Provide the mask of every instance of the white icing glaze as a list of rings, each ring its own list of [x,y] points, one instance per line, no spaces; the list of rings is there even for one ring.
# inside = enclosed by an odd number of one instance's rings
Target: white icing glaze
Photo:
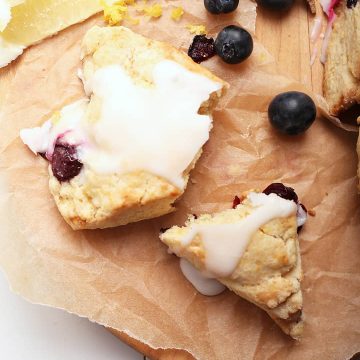
[[[11,7],[9,2],[7,1],[9,0],[0,0],[0,31],[3,31],[6,27],[9,22],[10,22],[11,16]]]
[[[40,127],[33,128],[29,129],[22,129],[20,132],[20,137],[24,144],[28,146],[32,152],[36,154],[41,153],[46,153],[49,144],[48,143],[52,124],[50,120],[48,120]]]
[[[299,204],[297,208],[297,225],[298,227],[302,226],[306,223],[307,219],[307,213],[300,204]]]
[[[320,0],[320,3],[323,10],[325,14],[329,16],[329,12],[331,7],[331,5],[333,1],[331,0]]]
[[[332,31],[333,22],[334,22],[336,18],[336,14],[335,13],[332,17],[332,19],[328,21],[328,22],[325,33],[324,38],[322,45],[321,52],[320,61],[324,64],[326,61],[326,55],[327,49]]]
[[[185,184],[182,175],[209,137],[212,121],[210,116],[197,114],[201,104],[208,99],[210,94],[220,89],[222,85],[191,71],[174,62],[166,60],[156,64],[153,73],[154,86],[148,88],[135,84],[119,64],[98,69],[90,80],[84,84],[86,90],[94,94],[100,101],[100,115],[96,122],[89,123],[83,120],[84,111],[80,111],[78,119],[66,120],[62,114],[59,123],[51,129],[50,134],[48,153],[52,154],[52,149],[57,137],[65,133],[64,140],[73,144],[81,144],[78,151],[80,160],[84,165],[99,173],[125,173],[138,170],[146,170],[167,179],[179,188],[183,188]]]
[[[272,220],[279,217],[287,217],[291,215],[295,215],[297,211],[297,206],[295,202],[284,199],[274,194],[267,195],[262,193],[249,193],[248,198],[255,208],[250,214],[237,223],[217,224],[193,224],[186,235],[181,240],[183,246],[187,246],[198,233],[201,237],[206,256],[205,261],[206,270],[214,277],[218,278],[227,277],[232,274],[252,237],[260,227]]]
[[[0,68],[5,66],[22,54],[25,48],[24,46],[8,42],[0,35]]]
[[[20,137],[22,140],[35,154],[40,153],[45,153],[49,159],[51,158],[55,144],[57,140],[65,142],[72,145],[79,145],[79,153],[81,153],[83,145],[88,143],[83,126],[85,113],[88,102],[85,98],[62,108],[58,115],[58,120],[53,123],[49,120],[39,127],[28,129],[24,129],[20,131]]]
[[[313,43],[317,41],[319,37],[322,27],[322,17],[320,16],[316,16],[314,20],[313,25],[311,32],[310,38]]]
[[[137,86],[121,67],[116,65],[100,69],[95,73],[90,86],[94,94],[103,100],[101,120],[87,129],[96,146],[84,156],[83,161],[97,172],[126,172],[145,169],[150,172],[164,177],[180,188],[185,185],[181,174],[186,169],[202,146],[208,139],[211,126],[211,117],[204,115],[199,115],[198,110],[201,104],[209,98],[210,93],[219,90],[221,85],[195,73],[191,72],[174,62],[168,61],[161,61],[153,70],[154,87],[148,88]]]
[[[314,47],[314,48],[311,55],[310,62],[310,66],[312,66],[315,62],[318,51],[317,47]]]
[[[190,283],[202,294],[206,296],[213,296],[217,295],[221,293],[225,290],[225,286],[216,280],[207,276],[203,273],[198,270],[190,263],[186,259],[182,258],[180,260],[180,267],[183,274]]]

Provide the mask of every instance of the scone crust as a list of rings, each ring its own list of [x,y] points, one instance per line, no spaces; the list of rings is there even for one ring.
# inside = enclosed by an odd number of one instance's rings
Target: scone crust
[[[316,14],[317,11],[316,6],[316,0],[307,0],[309,6],[312,13],[315,14]]]
[[[334,23],[327,51],[327,59],[325,64],[323,88],[325,97],[329,105],[329,110],[332,115],[337,115],[341,112],[360,102],[360,8],[359,4],[351,9],[346,7],[346,1],[342,1],[336,8],[337,17]]]
[[[297,233],[296,216],[291,216],[287,218],[278,218],[271,221],[260,228],[251,239],[233,274],[229,277],[217,279],[237,294],[265,310],[286,333],[295,338],[300,338],[303,325],[302,316],[302,297],[300,285],[302,278],[301,264]],[[177,255],[186,258],[200,270],[205,270],[205,251],[200,236],[196,236],[189,245],[184,247],[180,240],[188,231],[191,223],[230,223],[238,221],[246,216],[254,210],[251,204],[245,201],[235,209],[228,210],[212,215],[201,215],[198,219],[190,218],[185,227],[174,226],[159,237]]]
[[[175,211],[173,204],[183,193],[185,189],[178,188],[165,179],[145,171],[139,171],[127,174],[120,174],[103,175],[94,173],[91,169],[85,169],[76,177],[68,182],[59,182],[49,169],[50,177],[49,186],[60,212],[68,224],[75,230],[113,227],[160,216]],[[210,99],[201,105],[200,113],[210,114],[212,110],[228,86],[225,82],[213,75],[207,70],[195,63],[185,54],[167,44],[149,39],[135,33],[124,27],[101,27],[95,26],[85,35],[82,46],[83,72],[85,83],[89,80],[97,69],[114,64],[120,64],[133,80],[141,86],[152,86],[153,82],[152,75],[154,66],[159,62],[166,59],[173,60],[182,65],[189,70],[205,76],[221,84],[222,88],[218,92],[211,94]],[[96,121],[101,107],[99,100],[93,96],[87,111],[88,121]],[[186,184],[190,173],[201,153],[201,149],[183,175]]]

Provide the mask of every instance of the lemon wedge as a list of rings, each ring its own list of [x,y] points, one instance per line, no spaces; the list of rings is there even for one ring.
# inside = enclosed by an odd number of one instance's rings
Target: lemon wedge
[[[20,55],[25,48],[46,38],[69,26],[83,21],[96,13],[100,12],[102,8],[99,0],[5,0],[0,0],[0,30],[2,24],[4,28],[0,33],[0,67],[6,66],[10,62]]]

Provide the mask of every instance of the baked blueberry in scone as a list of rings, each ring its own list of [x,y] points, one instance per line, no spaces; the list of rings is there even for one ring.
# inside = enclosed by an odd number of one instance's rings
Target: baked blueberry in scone
[[[40,127],[21,131],[21,139],[36,153],[43,154],[49,161],[50,189],[61,214],[73,229],[88,229],[112,227],[159,216],[174,211],[173,203],[184,192],[191,170],[200,156],[202,147],[208,139],[212,124],[211,113],[228,85],[204,68],[194,62],[184,53],[167,44],[149,39],[135,33],[124,27],[94,27],[87,32],[82,45],[83,68],[80,72],[88,98],[66,106]]]
[[[217,213],[201,215],[197,217],[190,216],[184,227],[174,226],[160,234],[160,239],[169,247],[170,251],[181,257],[181,268],[184,274],[200,292],[206,295],[215,295],[222,291],[221,283],[240,296],[266,311],[285,333],[296,339],[301,337],[303,330],[303,319],[302,312],[303,302],[300,284],[302,279],[301,263],[298,239],[298,229],[306,222],[306,212],[292,189],[280,184],[273,184],[262,193],[252,191],[245,194],[234,203],[234,208]]]

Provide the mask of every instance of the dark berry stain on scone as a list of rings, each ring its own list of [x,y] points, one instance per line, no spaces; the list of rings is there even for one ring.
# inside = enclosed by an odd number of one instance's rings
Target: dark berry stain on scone
[[[215,55],[214,40],[213,38],[208,38],[207,39],[205,35],[196,35],[194,38],[192,43],[188,51],[188,54],[196,63],[200,63],[210,58]]]
[[[237,196],[235,196],[233,200],[233,203],[232,208],[234,209],[241,203],[241,199]]]
[[[347,0],[347,8],[352,9],[350,8],[354,8],[357,4],[358,0]]]
[[[68,181],[77,176],[80,172],[83,166],[83,165],[78,159],[77,155],[76,146],[71,145],[57,144],[55,147],[51,162],[52,171],[54,175],[58,181],[63,182]]]
[[[295,202],[296,203],[298,203],[298,197],[296,193],[293,188],[285,186],[284,184],[280,183],[272,183],[265,189],[262,191],[267,195],[273,193],[287,200],[291,200]]]
[[[299,202],[298,196],[293,188],[285,186],[284,184],[280,183],[272,183],[262,192],[268,195],[272,193],[273,193],[287,200],[290,200],[295,202],[298,206],[297,214],[298,228],[298,232],[300,232],[307,218],[307,214],[308,212],[305,206]]]

